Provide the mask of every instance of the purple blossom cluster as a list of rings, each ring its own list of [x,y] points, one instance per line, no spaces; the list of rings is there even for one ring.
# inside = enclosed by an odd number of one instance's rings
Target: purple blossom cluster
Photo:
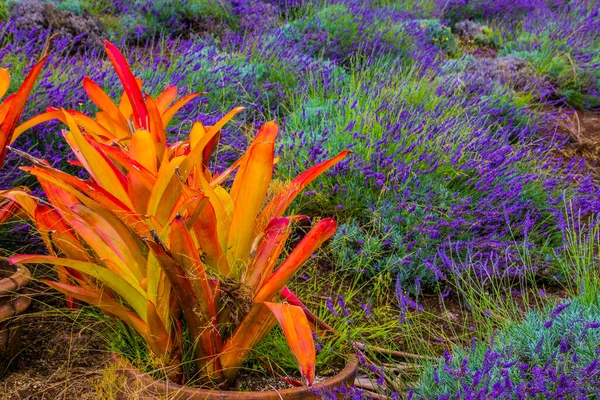
[[[445,2],[433,12],[427,6],[410,8],[376,1],[339,0],[320,4],[303,1],[261,1],[196,2],[189,0],[155,2],[112,2],[97,15],[107,24],[107,15],[134,24],[161,21],[160,40],[146,39],[143,47],[127,46],[132,42],[123,35],[121,44],[137,75],[145,81],[144,87],[153,95],[168,85],[178,85],[181,94],[197,91],[209,92],[184,108],[168,130],[173,140],[186,132],[194,119],[210,124],[235,105],[248,108],[223,134],[223,146],[215,161],[217,170],[233,161],[248,142],[245,133],[267,119],[276,118],[282,125],[279,172],[288,177],[346,147],[355,150],[355,156],[337,165],[298,211],[339,216],[341,232],[334,238],[336,263],[353,267],[359,273],[373,273],[392,268],[405,288],[419,278],[425,288],[451,275],[473,270],[481,279],[520,276],[528,266],[543,275],[552,267],[553,259],[561,250],[566,208],[574,215],[592,215],[600,210],[599,191],[577,158],[565,163],[548,156],[563,144],[557,132],[547,132],[557,115],[533,112],[531,106],[557,96],[556,82],[540,74],[530,55],[550,47],[557,51],[570,51],[580,68],[591,71],[598,62],[591,53],[600,36],[592,31],[599,19],[586,0],[579,0],[566,7],[549,4],[532,13],[531,2],[509,7],[507,2]],[[86,75],[104,87],[112,98],[120,96],[117,76],[106,68],[103,55],[92,49],[83,54],[69,52],[70,42],[60,38],[54,41],[48,66],[28,106],[27,117],[53,106],[79,109],[91,115],[94,111],[79,81]],[[449,24],[434,19],[439,10],[443,19],[465,6],[464,20],[504,10],[527,16],[520,25],[513,24],[514,18],[499,18],[494,28],[505,40],[496,57],[458,57],[462,49],[452,50],[445,43],[459,44]],[[10,20],[0,25],[8,42],[0,51],[3,66],[18,71],[27,69],[43,50],[52,30],[23,30]],[[58,122],[38,126],[19,139],[17,146],[62,168],[69,168]],[[0,177],[1,187],[30,182],[15,171],[20,161],[12,156]],[[199,20],[204,27],[228,24],[226,30],[176,39],[179,28],[190,32]],[[531,267],[522,259],[522,243],[534,262]]]
[[[369,2],[350,0],[329,2],[314,15],[306,15],[283,26],[281,30],[287,40],[298,45],[301,50],[312,55],[329,59],[341,65],[348,66],[353,58],[358,57],[365,58],[367,65],[383,56],[391,56],[403,59],[408,63],[416,62],[425,64],[432,61],[440,51],[439,47],[431,40],[435,30],[429,29],[427,21],[423,22],[419,19],[423,12],[417,7],[410,11],[396,9],[390,6],[375,7]]]
[[[404,254],[394,262],[404,282],[412,282],[421,269],[418,265],[425,265],[431,273],[427,283],[431,284],[432,275],[437,280],[446,279],[447,275],[473,269],[480,277],[521,276],[527,265],[521,258],[524,241],[538,263],[531,267],[544,272],[553,253],[543,247],[559,248],[562,244],[560,230],[566,228],[563,222],[566,203],[576,204],[576,213],[587,215],[599,212],[598,190],[582,169],[578,159],[564,165],[546,154],[562,145],[560,141],[540,143],[537,139],[542,132],[543,127],[551,124],[554,116],[550,114],[538,116],[512,103],[509,90],[487,92],[485,87],[471,90],[468,96],[455,94],[440,97],[436,106],[428,110],[402,99],[393,106],[386,105],[375,111],[374,119],[385,134],[379,139],[360,134],[354,121],[346,126],[324,128],[321,134],[330,141],[342,140],[343,130],[350,130],[353,136],[350,145],[359,155],[349,162],[348,171],[361,171],[357,180],[367,181],[373,189],[374,197],[340,179],[332,179],[330,189],[346,207],[362,201],[367,212],[362,222],[364,229],[357,234],[351,226],[340,231],[339,238],[349,234],[356,239],[350,245],[357,257],[342,255],[345,264],[357,261],[358,256],[364,260],[371,250],[372,265],[386,265],[393,255]],[[356,99],[341,97],[332,101],[334,107],[351,108]],[[295,146],[302,148],[312,143],[302,131],[295,137]],[[371,229],[369,221],[373,212],[381,216],[383,223]],[[308,153],[311,162],[320,160],[328,152]],[[478,77],[466,72],[460,78],[467,85]],[[373,235],[379,242],[379,248],[372,245]],[[331,120],[325,107],[321,112]],[[447,110],[462,110],[453,115]],[[471,115],[466,125],[464,115]],[[337,148],[327,145],[332,153]]]
[[[485,20],[493,18],[513,19],[517,19],[530,15],[535,12],[549,7],[547,0],[535,0],[531,1],[517,0],[499,0],[495,1],[481,0],[436,0],[437,10],[440,10],[440,16],[455,22],[467,19],[480,19]],[[556,1],[557,5],[560,2]]]
[[[339,227],[330,247],[333,264],[364,276],[387,272],[396,277],[395,293],[402,323],[409,312],[424,310],[418,295],[454,277],[468,274],[489,285],[500,279],[521,278],[532,270],[538,278],[551,276],[564,249],[566,230],[585,231],[586,225],[565,223],[600,213],[600,189],[579,158],[558,159],[554,156],[568,140],[556,130],[561,110],[552,107],[566,105],[590,109],[600,108],[599,65],[600,17],[594,0],[496,0],[435,0],[407,6],[408,2],[341,0],[322,2],[307,0],[218,1],[170,0],[117,0],[96,11],[83,4],[73,13],[94,14],[111,40],[116,41],[151,95],[175,84],[182,94],[199,91],[208,92],[183,108],[168,129],[170,141],[187,134],[192,122],[200,119],[209,126],[236,105],[247,109],[223,131],[221,146],[212,167],[218,171],[232,163],[247,146],[247,135],[268,119],[276,119],[281,125],[278,174],[288,178],[344,149],[351,148],[355,154],[337,165],[295,205],[297,213],[338,217]],[[423,374],[421,385],[411,390],[408,397],[429,399],[480,398],[586,398],[600,395],[599,306],[575,300],[544,312],[532,312],[523,323],[504,328],[490,344],[474,343],[471,349],[457,349]],[[85,75],[95,81],[115,100],[121,95],[120,82],[98,47],[83,45],[86,34],[54,37],[45,71],[28,104],[24,119],[51,107],[75,108],[92,116],[95,111],[80,83]],[[45,49],[56,28],[47,24],[23,24],[13,16],[0,24],[3,38],[0,61],[13,75],[13,89]],[[60,134],[61,123],[49,122],[28,131],[15,145],[63,170],[75,171]],[[32,180],[17,170],[25,162],[9,152],[6,165],[0,173],[0,189],[26,184],[39,191]],[[343,295],[326,301],[331,314],[353,321]],[[356,388],[342,388],[332,393],[319,393],[326,398],[361,398],[364,394]],[[363,363],[383,383],[383,371]],[[369,317],[371,305],[368,301],[360,306]]]
[[[409,399],[519,399],[542,398],[551,399],[572,398],[576,399],[595,398],[600,395],[600,333],[600,308],[596,298],[590,304],[581,298],[544,310],[531,312],[523,322],[516,322],[498,332],[489,344],[477,343],[469,349],[456,349],[453,356],[447,351],[439,363],[427,367],[419,385],[410,390]],[[554,324],[545,324],[546,319],[554,321]]]

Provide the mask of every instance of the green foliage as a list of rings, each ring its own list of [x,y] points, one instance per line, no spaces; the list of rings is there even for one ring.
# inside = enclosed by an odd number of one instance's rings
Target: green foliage
[[[0,21],[4,22],[8,20],[10,11],[11,4],[15,1],[13,0],[0,0]]]
[[[230,7],[228,3],[223,1],[215,0],[191,0],[187,3],[188,7],[185,12],[191,15],[203,15],[211,18],[216,19],[226,20],[230,18]]]
[[[82,5],[83,10],[84,10],[91,15],[96,16],[105,15],[109,12],[113,2],[110,0],[86,0]]]
[[[332,250],[336,257],[334,263],[351,272],[367,276],[373,276],[379,271],[388,271],[397,272],[401,267],[401,260],[398,255],[407,252],[400,247],[400,238],[396,229],[390,229],[386,233],[384,227],[376,226],[366,226],[350,222],[340,225],[332,241]]]
[[[393,10],[402,11],[408,11],[412,13],[419,12],[419,9],[423,11],[423,14],[432,15],[436,9],[437,5],[434,0],[427,0],[419,1],[418,6],[419,7],[415,7],[415,2],[412,0],[371,0],[370,4],[372,8],[388,7]]]
[[[481,47],[493,49],[499,49],[499,41],[500,37],[490,26],[482,25],[480,31],[473,38],[473,44]]]
[[[448,26],[442,25],[440,21],[436,19],[425,19],[414,21],[425,33],[428,38],[439,48],[445,52],[451,57],[459,57],[461,54],[461,50],[457,39]]]
[[[83,11],[87,9],[87,6],[83,4],[81,0],[60,0],[54,3],[58,10],[65,11],[69,11],[79,15],[83,14]]]
[[[436,223],[428,222],[443,217],[454,204],[460,204],[462,199],[476,209],[479,202],[485,200],[486,193],[476,188],[480,178],[479,173],[459,168],[467,160],[478,157],[477,153],[463,153],[456,161],[451,161],[460,142],[471,135],[472,126],[463,116],[476,111],[444,96],[431,96],[446,77],[422,77],[417,69],[406,69],[392,74],[384,59],[366,69],[353,69],[349,76],[342,75],[330,92],[316,84],[306,97],[290,93],[294,110],[286,119],[286,134],[282,139],[280,171],[291,175],[293,168],[302,168],[312,161],[309,149],[317,146],[324,155],[333,154],[343,148],[351,147],[355,154],[348,171],[341,177],[337,175],[325,175],[319,190],[307,192],[297,200],[294,206],[297,212],[324,216],[335,215],[341,223],[332,243],[332,262],[347,271],[367,278],[383,271],[398,275],[401,282],[410,286],[418,277],[424,287],[435,287],[435,278],[422,261],[435,255],[446,230],[437,237],[414,233],[418,227],[437,229]],[[527,95],[510,90],[498,84],[494,91],[480,100],[498,111],[487,120],[486,132],[493,137],[497,132],[502,137],[502,128],[518,126],[527,129],[532,126],[531,115],[524,111],[533,102]],[[394,160],[404,165],[413,164],[412,168],[425,170],[430,167],[427,162],[419,161],[432,148],[444,148],[438,167],[434,172],[418,177],[411,175],[393,190],[388,189],[388,176],[378,182],[366,181],[353,161],[364,165],[377,165],[384,156],[395,154]],[[560,237],[552,234],[552,228],[540,233],[535,228],[529,235],[541,246],[530,255],[537,261],[552,253],[552,246],[560,246]],[[375,150],[402,113],[423,122],[421,129],[417,131],[404,124],[398,140],[387,141],[382,149]],[[542,210],[548,207],[547,191],[536,180],[525,185],[526,200]],[[424,139],[424,132],[444,124],[451,124],[454,128],[443,135]],[[515,170],[527,173],[536,162],[529,159],[515,162]],[[456,231],[454,240],[472,240],[471,231]],[[361,88],[373,86],[376,81],[379,88],[376,100]],[[409,250],[404,243],[409,233],[417,243]],[[389,113],[383,119],[377,108],[384,103]],[[398,194],[405,191],[410,194],[401,207]],[[411,147],[411,151],[398,154],[398,149]],[[552,216],[543,222],[553,226]]]
[[[329,33],[334,34],[338,31],[341,26],[348,28],[348,36],[350,36],[357,33],[357,25],[354,16],[349,11],[348,7],[341,3],[327,6],[318,11],[316,15],[321,21],[321,26],[326,29]]]
[[[372,19],[364,18],[363,14],[343,4],[327,4],[320,8],[284,25],[282,29],[287,38],[300,42],[313,56],[322,58],[339,60],[344,67],[350,68],[355,57],[368,59],[373,57],[372,52],[380,52],[385,47],[385,52],[392,53],[398,58],[402,58],[411,45],[409,36],[405,31],[405,24],[386,19],[384,12]],[[365,4],[354,6],[366,9],[374,6]]]
[[[156,363],[144,339],[120,320],[115,318],[111,318],[103,314],[101,310],[91,307],[86,307],[86,313],[99,320],[102,324],[103,329],[102,334],[107,342],[109,350],[124,357],[124,359],[134,363],[134,367],[139,370],[155,376],[160,379],[166,379],[166,373],[159,369],[157,371]],[[193,350],[195,345],[186,328],[182,329],[184,349],[182,357],[181,364],[187,380],[193,380],[195,376],[194,365],[194,354]],[[283,345],[285,345],[285,338],[283,338]],[[293,371],[296,366],[291,369]]]
[[[99,14],[98,17],[104,26],[106,31],[108,35],[108,40],[115,41],[123,35],[122,26],[123,22],[120,17],[107,14]]]

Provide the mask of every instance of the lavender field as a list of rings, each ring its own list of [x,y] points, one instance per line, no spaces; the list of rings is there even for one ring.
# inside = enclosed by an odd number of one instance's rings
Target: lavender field
[[[298,386],[323,399],[600,399],[600,6],[596,0],[153,0],[0,0],[0,67],[8,70],[10,81],[0,74],[6,93],[0,115],[0,255],[31,270],[31,284],[19,294],[32,300],[27,312],[0,322],[1,328],[20,326],[21,349],[2,364],[1,399],[166,399],[126,391],[119,363],[125,360],[155,379],[215,389],[264,391]],[[319,389],[317,381],[337,374],[352,354],[358,358],[357,378],[342,388]],[[23,114],[14,110],[23,97]]]

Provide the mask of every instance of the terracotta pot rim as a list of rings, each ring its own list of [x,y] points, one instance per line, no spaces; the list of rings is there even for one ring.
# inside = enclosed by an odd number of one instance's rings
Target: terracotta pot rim
[[[314,384],[310,387],[298,387],[279,390],[263,391],[229,391],[204,389],[175,384],[164,380],[155,380],[148,375],[137,370],[122,356],[113,352],[113,362],[124,362],[126,366],[119,368],[118,372],[128,378],[140,381],[145,387],[157,389],[162,394],[169,393],[178,395],[183,397],[176,397],[183,399],[187,398],[196,399],[202,397],[208,399],[212,398],[225,399],[284,399],[288,396],[293,396],[293,398],[305,398],[303,397],[296,397],[302,395],[313,395],[311,389],[318,389],[337,388],[344,384],[352,386],[358,366],[358,360],[356,356],[352,355],[348,356],[346,364],[339,373],[322,381]]]
[[[1,279],[0,280],[0,296],[5,295],[9,295],[14,294],[24,287],[28,285],[31,279],[31,274],[28,268],[23,265],[24,264],[16,263],[11,265],[14,267],[15,271],[11,276]],[[7,257],[0,257],[0,264],[10,265]]]
[[[13,317],[23,314],[29,306],[31,302],[31,298],[26,296],[16,296],[12,300],[0,305],[0,323],[7,319]]]

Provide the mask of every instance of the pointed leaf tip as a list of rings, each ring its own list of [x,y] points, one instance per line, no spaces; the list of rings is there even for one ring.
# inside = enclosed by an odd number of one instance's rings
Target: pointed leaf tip
[[[148,112],[144,97],[126,59],[116,46],[105,40],[105,44],[107,55],[119,77],[131,106],[134,118],[134,124],[137,129],[141,128],[145,129],[149,129]]]
[[[313,384],[315,376],[316,351],[309,321],[301,308],[287,303],[279,304],[280,303],[265,302],[265,304],[275,317],[281,327],[287,342],[298,363],[298,367],[308,386]]]

